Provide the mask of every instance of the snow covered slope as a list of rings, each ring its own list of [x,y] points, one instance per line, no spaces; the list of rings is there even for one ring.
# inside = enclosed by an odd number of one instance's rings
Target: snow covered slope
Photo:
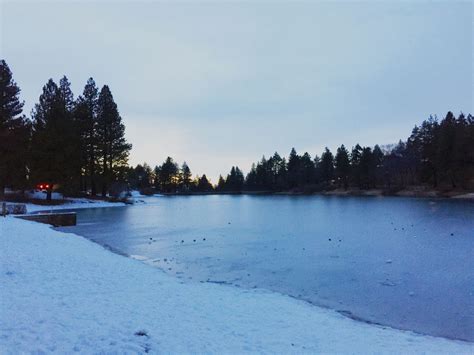
[[[249,352],[292,353],[298,352],[381,353],[474,353],[474,344],[417,335],[413,333],[359,323],[329,310],[322,309],[282,295],[259,290],[246,290],[221,285],[184,283],[138,261],[114,254],[91,242],[78,236],[57,232],[44,225],[8,217],[0,219],[0,350],[4,353],[33,352],[125,352],[129,353],[188,352]]]
[[[28,213],[39,211],[61,210],[66,209],[76,209],[89,208],[112,207],[122,207],[126,205],[120,202],[111,202],[99,200],[93,200],[85,198],[67,198],[68,203],[60,205],[41,205],[30,203],[26,203]]]

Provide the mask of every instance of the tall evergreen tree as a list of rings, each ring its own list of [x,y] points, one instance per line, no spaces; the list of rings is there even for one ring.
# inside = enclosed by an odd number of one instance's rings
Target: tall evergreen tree
[[[224,187],[224,190],[229,191],[237,192],[242,191],[244,183],[244,177],[242,171],[237,167],[232,167],[230,172],[227,176]]]
[[[198,179],[197,188],[198,191],[201,192],[211,192],[213,189],[213,187],[209,180],[207,178],[205,174],[203,176]]]
[[[181,167],[181,182],[180,180],[181,189],[186,192],[190,191],[192,183],[192,174],[190,169],[187,163],[185,162],[184,161]]]
[[[270,184],[269,189],[275,191],[280,191],[284,190],[287,186],[287,164],[285,158],[282,158],[276,151],[269,161],[270,179],[269,178]]]
[[[300,157],[296,152],[295,148],[292,148],[292,149],[289,156],[287,167],[288,173],[288,186],[291,190],[291,188],[296,188],[302,179],[301,177],[302,173]]]
[[[117,174],[121,167],[126,166],[128,159],[129,152],[132,146],[126,142],[125,135],[125,128],[109,87],[105,84],[100,92],[97,104],[98,109],[97,122],[97,128],[98,148],[101,166],[102,180],[102,196],[105,197],[109,186],[116,179]]]
[[[457,140],[457,121],[453,113],[449,111],[444,119],[440,122],[440,126],[438,132],[436,159],[437,170],[441,172],[446,179],[455,189],[456,185],[456,181],[457,165],[455,160]]]
[[[253,191],[257,190],[258,186],[257,185],[257,175],[256,166],[254,162],[251,167],[250,171],[247,175],[245,181],[245,188],[248,190]],[[225,183],[224,179],[220,176],[218,186],[219,190],[222,190],[223,187]],[[221,178],[222,178],[222,180],[223,184],[221,186]]]
[[[305,152],[301,158],[300,157],[301,171],[302,169],[301,177],[301,181],[299,181],[299,186],[309,185],[315,182],[315,168],[314,163],[309,153]]]
[[[98,109],[97,105],[98,97],[98,89],[93,79],[89,78],[84,88],[83,93],[76,101],[74,112],[74,116],[81,144],[81,166],[84,180],[81,188],[85,191],[90,190],[91,195],[95,196],[97,192],[97,186],[98,156],[97,120],[97,115]]]
[[[321,164],[320,162],[322,178],[326,183],[329,183],[334,177],[334,159],[333,155],[327,147],[326,147],[321,157]]]
[[[155,166],[155,168],[153,170],[153,174],[154,178],[153,185],[156,190],[161,190],[162,183],[161,182],[161,166]]]
[[[337,150],[335,160],[335,168],[336,176],[341,184],[343,185],[344,189],[348,189],[348,180],[350,172],[350,168],[349,153],[345,146],[341,145]]]
[[[73,93],[71,89],[71,84],[68,78],[65,75],[60,79],[59,84],[59,92],[60,90],[61,97],[64,102],[66,109],[68,112],[72,112],[75,104],[74,99],[74,97]]]
[[[30,131],[30,124],[25,117],[21,115],[24,103],[20,101],[19,96],[20,90],[13,78],[9,67],[5,61],[1,59],[0,64],[0,200],[4,195],[5,186],[16,187],[24,187],[26,183],[29,135]]]
[[[221,192],[225,191],[225,184],[226,182],[222,176],[223,175],[219,175],[218,182],[216,189],[217,191]]]
[[[64,97],[63,92],[51,78],[44,87],[38,103],[32,112],[33,126],[32,145],[31,174],[34,183],[42,182],[48,184],[47,195],[47,199],[51,201],[51,194],[54,185],[59,185],[66,188],[74,184],[74,179],[78,176],[79,146],[72,118],[72,114],[68,109],[67,102]]]
[[[356,144],[356,146],[352,148],[351,154],[350,157],[351,169],[351,173],[353,180],[358,187],[361,188],[361,179],[360,164],[362,153],[362,147],[358,144]]]
[[[166,161],[160,166],[159,174],[160,188],[162,192],[168,192],[166,193],[176,192],[178,187],[179,179],[178,174],[179,176],[179,170],[178,166],[171,157],[167,157]]]

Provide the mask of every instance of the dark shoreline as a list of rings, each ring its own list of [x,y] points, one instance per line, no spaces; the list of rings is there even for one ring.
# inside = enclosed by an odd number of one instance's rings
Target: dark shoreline
[[[434,190],[412,190],[408,189],[395,192],[379,189],[364,190],[354,189],[337,189],[333,190],[316,192],[288,191],[249,191],[233,192],[229,191],[225,192],[218,192],[214,191],[210,192],[191,192],[161,193],[157,192],[156,194],[167,196],[192,196],[215,195],[275,195],[298,196],[315,196],[319,195],[324,196],[344,196],[377,197],[385,196],[390,197],[406,197],[429,198],[447,198],[467,200],[474,200],[474,192],[470,191],[448,191],[446,192]]]

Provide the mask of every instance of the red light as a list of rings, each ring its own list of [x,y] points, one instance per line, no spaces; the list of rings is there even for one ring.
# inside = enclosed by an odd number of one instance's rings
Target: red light
[[[39,185],[39,189],[43,189],[43,185]]]
[[[47,183],[45,186],[46,189],[49,189],[49,185]]]

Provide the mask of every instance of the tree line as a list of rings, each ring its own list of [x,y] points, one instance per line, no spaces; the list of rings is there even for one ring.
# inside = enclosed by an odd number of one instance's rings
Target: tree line
[[[253,165],[245,180],[244,190],[282,191],[293,190],[307,192],[341,188],[373,189],[378,188],[393,191],[410,186],[427,185],[435,189],[474,189],[474,117],[470,114],[466,115],[462,113],[456,118],[453,112],[449,112],[440,122],[434,117],[424,120],[420,126],[415,126],[406,141],[400,140],[397,145],[381,147],[377,144],[373,147],[363,147],[357,144],[349,150],[343,145],[337,148],[335,155],[326,147],[321,156],[311,157],[307,152],[299,156],[293,148],[287,160],[276,153],[267,160],[264,156],[258,163]]]
[[[124,136],[125,128],[109,87],[105,85],[99,90],[93,79],[89,78],[81,95],[74,99],[69,80],[65,76],[56,83],[50,79],[45,86],[29,118],[22,114],[23,104],[19,98],[20,91],[6,62],[1,60],[0,68],[0,196],[7,186],[14,189],[25,189],[33,187],[39,182],[47,184],[48,200],[55,185],[64,193],[70,195],[84,194],[105,196],[111,193],[128,189],[136,189],[147,192],[180,193],[239,193],[243,191],[281,192],[285,191],[312,192],[334,189],[367,189],[380,188],[390,191],[417,185],[427,185],[437,189],[474,189],[474,119],[472,114],[455,116],[451,111],[440,121],[435,117],[430,117],[414,128],[406,140],[390,146],[364,147],[358,144],[349,149],[342,145],[333,154],[328,147],[321,154],[313,157],[306,152],[300,156],[293,147],[287,159],[276,152],[270,157],[254,163],[246,177],[238,166],[233,167],[226,176],[220,176],[216,185],[212,185],[206,175],[193,177],[190,168],[186,162],[179,166],[170,156],[160,165],[152,168],[146,163],[132,167],[128,166],[128,155],[131,149]]]
[[[241,170],[237,167],[233,167],[225,179],[220,175],[218,183],[215,187],[210,181],[205,174],[193,178],[190,168],[185,161],[181,166],[170,157],[168,157],[162,164],[152,169],[147,163],[139,164],[135,167],[129,167],[127,177],[130,188],[146,193],[162,192],[163,193],[199,193],[222,192],[241,192],[244,187],[244,176]]]
[[[111,192],[117,183],[125,181],[125,176],[128,170],[128,155],[132,145],[127,143],[124,136],[125,128],[109,87],[105,84],[100,90],[92,78],[88,79],[82,94],[75,99],[68,78],[64,75],[57,84],[52,78],[43,87],[42,92],[29,117],[22,114],[24,103],[19,98],[19,89],[6,62],[0,60],[0,194],[4,194],[5,187],[22,190],[34,187],[39,183],[46,187],[48,201],[54,188],[58,188],[65,194],[89,193],[94,196],[99,193],[104,196]]]
[[[130,169],[129,181],[134,188],[154,187],[156,191],[172,193],[203,192],[233,193],[245,191],[277,192],[290,191],[308,193],[339,188],[344,189],[354,188],[364,190],[378,188],[393,192],[410,186],[427,185],[435,189],[472,189],[474,185],[474,116],[461,114],[456,118],[452,112],[448,112],[444,119],[438,121],[436,117],[430,117],[419,126],[415,126],[407,140],[391,146],[364,147],[357,144],[349,150],[342,144],[334,154],[327,147],[320,156],[311,157],[307,152],[299,156],[293,147],[287,159],[276,152],[268,159],[264,157],[258,162],[253,164],[246,177],[238,167],[233,167],[226,177],[220,176],[216,186],[212,186],[205,175],[191,180],[191,171],[185,162],[181,168],[169,157],[163,164],[152,169],[146,164]]]
[[[449,111],[443,120],[439,121],[433,116],[426,120],[419,126],[415,126],[407,140],[392,146],[363,147],[357,144],[349,150],[343,145],[339,146],[334,155],[327,147],[322,154],[313,158],[307,153],[299,156],[293,148],[287,160],[276,153],[267,160],[264,156],[259,163],[253,165],[245,181],[244,188],[250,190],[261,190],[278,191],[293,190],[311,192],[339,188],[373,189],[378,188],[395,191],[409,186],[428,185],[435,189],[472,189],[474,185],[474,117],[470,114],[466,116],[461,113],[457,118]]]

